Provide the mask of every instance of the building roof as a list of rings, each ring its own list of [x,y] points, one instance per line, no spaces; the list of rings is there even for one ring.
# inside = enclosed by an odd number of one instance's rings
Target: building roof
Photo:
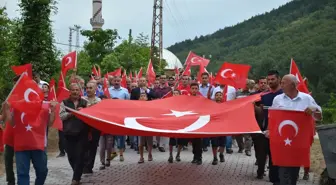
[[[172,70],[176,67],[179,68],[183,68],[183,66],[179,59],[171,52],[169,50],[165,49],[163,49],[163,54],[162,58],[166,60],[167,64],[168,65],[164,68],[168,70]]]

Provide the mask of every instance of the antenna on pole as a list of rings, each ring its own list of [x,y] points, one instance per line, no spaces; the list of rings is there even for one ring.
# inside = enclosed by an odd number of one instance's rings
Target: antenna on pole
[[[76,51],[80,50],[79,49],[79,43],[80,29],[81,27],[78,25],[74,25],[74,29],[76,32]]]
[[[69,27],[69,52],[73,51],[72,50],[72,32],[75,30],[71,27]]]
[[[152,31],[151,44],[151,48],[150,57],[152,62],[156,61],[155,58],[159,59],[160,62],[162,58],[162,51],[163,47],[162,40],[162,8],[163,0],[154,0],[153,13]]]

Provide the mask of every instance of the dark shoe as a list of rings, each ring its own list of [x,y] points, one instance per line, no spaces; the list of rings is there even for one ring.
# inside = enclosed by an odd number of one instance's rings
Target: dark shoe
[[[196,161],[198,160],[194,159],[190,162],[194,164],[198,162]]]
[[[221,162],[225,162],[225,159],[223,154],[221,154],[219,155],[220,161]]]
[[[233,152],[233,150],[231,149],[227,149],[226,152],[228,154],[232,154]]]
[[[179,162],[181,161],[180,156],[178,154],[176,157],[176,161]]]
[[[106,162],[105,166],[108,167],[110,166],[110,160],[106,160]]]
[[[91,170],[86,168],[83,169],[83,174],[93,174],[92,168]]]
[[[159,147],[159,151],[161,152],[165,152],[165,149],[163,147]]]
[[[204,152],[207,152],[208,150],[207,146],[206,148],[205,146],[203,149]]]
[[[251,156],[251,151],[245,151],[245,153],[247,156]]]
[[[168,160],[169,163],[173,163],[173,156],[170,156]]]
[[[55,157],[57,158],[66,156],[65,155],[65,153],[61,153],[57,156]]]
[[[202,164],[202,160],[197,160],[196,163],[197,165],[201,165]]]
[[[239,153],[243,153],[243,149],[239,149],[238,152]]]
[[[304,173],[303,180],[309,180],[309,173]]]
[[[15,185],[15,182],[8,182],[7,185]]]
[[[80,182],[75,180],[72,180],[72,181],[71,185],[80,185]]]
[[[218,159],[216,158],[214,158],[212,164],[213,165],[217,165],[218,163]]]
[[[263,176],[265,175],[257,175],[257,177],[255,178],[259,179],[263,179]]]
[[[154,150],[155,149],[157,148],[157,145],[154,145],[152,146]]]

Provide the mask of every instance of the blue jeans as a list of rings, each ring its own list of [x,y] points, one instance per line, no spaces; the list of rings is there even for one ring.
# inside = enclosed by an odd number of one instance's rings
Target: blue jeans
[[[226,136],[226,150],[231,149],[232,149],[232,136]]]
[[[48,173],[47,162],[47,155],[45,151],[39,150],[27,150],[29,151],[25,151],[15,152],[16,162],[17,174],[18,184],[21,185],[29,185],[30,183],[29,171],[30,169],[30,162],[31,160],[36,173],[36,176],[35,185],[43,185],[45,182]]]
[[[114,136],[114,141],[117,141],[114,143],[117,143],[117,148],[120,149],[125,149],[125,136]]]

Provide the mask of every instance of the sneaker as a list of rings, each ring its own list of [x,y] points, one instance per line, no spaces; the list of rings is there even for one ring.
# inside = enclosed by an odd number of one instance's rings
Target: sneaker
[[[120,155],[120,161],[123,162],[124,160],[124,159],[123,155]]]
[[[197,165],[201,165],[202,164],[202,160],[200,159],[201,160],[197,160],[196,163]]]
[[[176,157],[176,161],[179,162],[181,161],[180,156],[178,154]]]
[[[80,185],[80,182],[75,180],[72,180],[72,181],[71,185]]]
[[[198,162],[196,161],[198,160],[194,159],[190,162],[194,164]]]
[[[227,149],[226,152],[228,154],[232,154],[233,152],[234,151],[230,148],[231,149]]]
[[[225,162],[225,159],[223,154],[221,154],[219,155],[220,161],[221,162]]]
[[[303,180],[309,180],[309,173],[304,173]]]
[[[55,157],[57,158],[66,156],[65,155],[65,153],[61,153],[57,156]]]
[[[165,152],[165,149],[163,147],[159,147],[159,151],[161,152]]]
[[[99,167],[99,170],[104,170],[105,169],[105,165],[104,164],[100,164],[102,165]]]
[[[217,165],[218,163],[218,159],[216,158],[214,158],[212,164],[213,165]]]
[[[247,156],[251,156],[251,151],[245,151],[245,153]]]
[[[169,163],[173,163],[173,156],[170,156],[168,160]]]
[[[238,152],[239,153],[243,153],[243,149],[239,149]]]
[[[105,166],[108,167],[110,166],[110,160],[106,160],[106,162]]]

